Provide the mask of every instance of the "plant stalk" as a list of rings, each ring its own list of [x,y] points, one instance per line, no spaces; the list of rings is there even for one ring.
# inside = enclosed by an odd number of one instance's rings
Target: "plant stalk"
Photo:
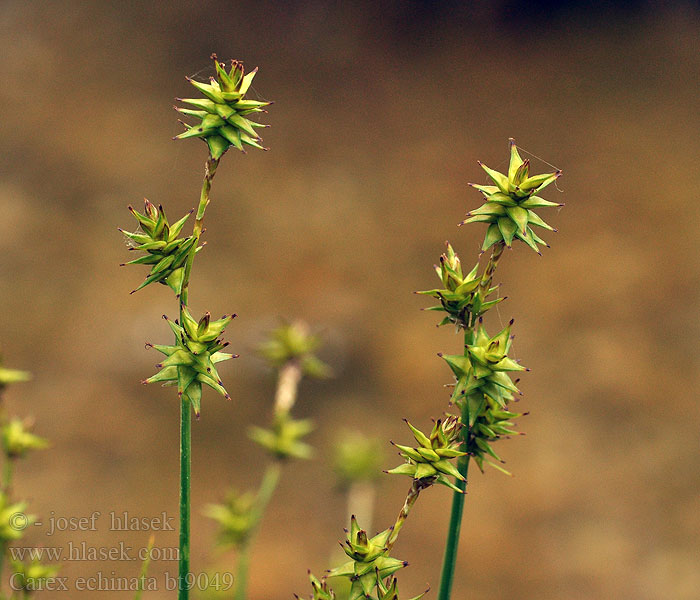
[[[253,515],[253,522],[248,536],[241,546],[239,553],[235,581],[234,600],[245,600],[247,593],[247,587],[249,576],[252,544],[269,502],[278,484],[282,469],[281,461],[277,460],[268,466],[263,476],[257,495],[255,511]],[[289,414],[297,399],[298,387],[303,375],[299,362],[291,359],[279,369],[273,409],[274,418],[284,415]]]
[[[253,518],[253,525],[246,540],[240,550],[238,558],[237,571],[235,582],[235,587],[234,600],[245,600],[247,593],[247,586],[249,575],[252,543],[267,506],[278,484],[281,472],[281,465],[278,460],[268,465],[262,479],[257,496],[256,506]]]
[[[189,600],[190,551],[191,475],[191,408],[188,399],[181,398],[180,423],[180,504],[179,509],[180,521],[179,544],[178,595],[178,600]],[[206,209],[209,203],[209,195],[212,183],[219,161],[209,156],[205,166],[205,174],[203,182],[192,235],[195,240],[187,258],[180,298],[180,320],[182,324],[183,308],[188,306],[188,295],[189,283],[192,266],[203,228],[203,221]]]
[[[401,530],[406,520],[422,489],[432,484],[425,484],[421,479],[414,479],[407,495],[403,506],[397,518],[386,546],[388,554],[396,541]]]
[[[298,387],[303,375],[299,362],[295,360],[290,360],[280,368],[274,403],[274,411],[275,415],[288,414],[294,406],[297,397]]]
[[[180,508],[179,557],[178,595],[178,600],[189,600],[189,587],[190,529],[190,507],[191,501],[190,497],[191,481],[191,408],[188,399],[181,398],[180,427]]]
[[[438,600],[449,600],[451,595],[462,521],[470,455],[458,458],[457,467],[465,481],[456,480],[455,485],[462,491],[454,492],[440,582]],[[488,294],[498,262],[506,245],[501,241],[494,246],[479,287],[482,302]],[[469,427],[468,426],[470,419],[468,402],[465,401],[462,406],[461,421],[465,425],[462,430],[462,438],[461,451],[468,452]],[[466,356],[467,351],[466,347],[474,343],[474,328],[478,317],[474,314],[470,320],[469,327],[464,330],[464,351]]]

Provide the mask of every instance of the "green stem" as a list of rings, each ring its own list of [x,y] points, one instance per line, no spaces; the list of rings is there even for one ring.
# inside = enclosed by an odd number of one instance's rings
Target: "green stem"
[[[446,600],[450,599],[454,575],[465,497],[464,490],[466,489],[469,463],[469,455],[459,458],[457,465],[458,470],[465,480],[454,482],[462,492],[454,492],[450,520],[441,576],[438,600]],[[465,402],[461,417],[468,422],[468,412],[467,403]],[[467,443],[463,442],[463,450]]]
[[[422,489],[429,486],[418,479],[414,479],[411,487],[407,495],[403,506],[396,520],[395,524],[386,546],[388,554],[396,541],[401,530],[406,520]]]
[[[238,558],[237,571],[235,582],[235,586],[234,600],[245,600],[247,593],[247,585],[249,575],[252,543],[268,504],[278,484],[281,471],[281,465],[278,460],[268,466],[263,476],[257,496],[255,511],[253,515],[253,525],[246,540],[240,550]]]
[[[200,195],[200,199],[196,214],[192,235],[195,239],[186,262],[180,299],[182,305],[188,306],[188,290],[191,271],[197,249],[203,228],[203,221],[206,209],[210,201],[209,196],[213,179],[220,160],[209,157],[205,165],[205,174]]]
[[[179,557],[178,595],[178,600],[189,600],[189,586],[188,577],[190,570],[189,566],[190,550],[190,500],[191,478],[191,412],[189,401],[184,396],[181,400],[180,427],[180,508]]]
[[[191,411],[188,398],[181,397],[180,424],[180,504],[179,508],[180,518],[179,547],[178,600],[188,600],[189,596],[188,581],[190,570],[190,524],[191,502],[190,496],[191,482]],[[203,228],[203,221],[206,209],[209,203],[209,195],[212,183],[219,161],[209,156],[205,166],[205,174],[203,182],[192,235],[195,240],[186,262],[180,299],[180,322],[183,322],[183,310],[188,304],[189,283],[192,266]]]
[[[450,600],[457,556],[463,513],[470,455],[466,455],[457,460],[458,471],[463,476],[464,481],[455,480],[455,485],[462,491],[454,492],[447,538],[442,568],[438,600]],[[502,255],[505,246],[504,242],[499,242],[494,246],[480,283],[479,292],[483,301],[488,294],[498,262]],[[467,351],[466,346],[473,344],[474,340],[474,328],[477,320],[476,315],[472,315],[469,328],[465,329],[464,335],[465,355]],[[469,427],[465,426],[462,431],[462,440],[461,451],[468,452],[468,445]],[[464,425],[469,423],[469,409],[468,402],[464,401],[462,408],[461,421]]]
[[[2,478],[2,489],[5,494],[9,494],[11,486],[13,471],[13,459],[6,455],[4,460]]]

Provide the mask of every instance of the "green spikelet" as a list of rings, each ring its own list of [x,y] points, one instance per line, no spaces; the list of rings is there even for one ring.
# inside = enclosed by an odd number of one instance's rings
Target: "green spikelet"
[[[131,245],[130,250],[143,252],[143,256],[121,265],[142,264],[151,266],[151,270],[145,280],[132,293],[136,292],[151,283],[160,283],[169,286],[178,296],[181,292],[185,265],[189,253],[195,241],[193,237],[177,238],[192,211],[172,225],[169,224],[162,206],[157,207],[149,201],[145,199],[145,212],[141,214],[129,205],[129,209],[138,222],[140,230],[132,233],[119,228]]]
[[[222,547],[231,547],[238,548],[247,541],[255,525],[255,511],[256,495],[251,492],[240,493],[232,489],[228,494],[224,504],[210,504],[205,509],[204,514],[218,523],[219,527],[217,534],[217,544]]]
[[[14,418],[5,423],[0,432],[3,448],[7,456],[11,458],[19,458],[25,456],[30,450],[43,449],[48,447],[48,441],[36,435],[31,432],[31,422],[17,418]]]
[[[37,558],[30,561],[24,562],[17,560],[11,560],[11,567],[14,575],[11,578],[13,590],[23,591],[23,597],[28,598],[34,591],[45,589],[51,589],[46,586],[46,582],[56,576],[60,568],[58,565],[48,565],[42,564]]]
[[[178,395],[190,402],[196,417],[200,415],[202,384],[209,386],[227,399],[231,399],[223,385],[216,368],[217,363],[238,357],[221,351],[229,344],[219,338],[228,324],[236,315],[225,316],[218,320],[212,321],[208,311],[198,322],[193,318],[187,308],[183,306],[182,311],[183,322],[171,321],[165,317],[177,340],[174,345],[159,345],[147,344],[147,347],[154,348],[165,355],[165,359],[157,365],[159,372],[142,382],[144,384],[160,382],[164,385],[178,385]]]
[[[462,329],[468,328],[471,315],[479,316],[503,299],[499,298],[485,302],[485,298],[496,291],[498,287],[491,287],[484,293],[480,293],[480,285],[483,277],[477,274],[479,264],[475,265],[467,275],[463,274],[460,260],[451,245],[447,242],[447,251],[440,258],[440,265],[434,267],[442,283],[443,288],[416,292],[418,294],[430,296],[439,300],[441,305],[432,307],[426,310],[443,311],[446,315],[439,325],[443,325],[451,323]]]
[[[512,342],[511,329],[513,321],[494,337],[489,337],[481,321],[473,344],[466,346],[466,355],[441,355],[453,371],[456,381],[452,395],[452,401],[462,408],[466,405],[469,422],[463,424],[467,429],[467,452],[473,456],[479,468],[483,470],[484,458],[489,456],[500,462],[500,457],[492,450],[490,443],[502,437],[520,434],[511,428],[515,425],[510,420],[522,415],[508,411],[507,406],[514,399],[514,395],[520,392],[507,373],[528,370],[507,356]],[[490,463],[497,468],[504,470],[495,463]]]
[[[398,449],[407,462],[392,470],[387,473],[407,475],[417,480],[421,480],[424,485],[430,485],[437,483],[444,485],[456,491],[461,491],[450,481],[451,476],[464,482],[465,479],[450,460],[468,454],[459,450],[461,439],[460,432],[462,425],[457,417],[449,415],[444,419],[436,420],[429,437],[406,421],[419,445],[415,447],[394,444]]]
[[[301,440],[314,429],[313,423],[307,419],[293,419],[288,413],[284,412],[276,415],[271,429],[266,429],[254,426],[249,429],[249,437],[268,451],[275,457],[281,459],[290,458],[307,459],[311,457],[313,453],[312,448]]]
[[[350,557],[350,561],[328,572],[328,577],[347,577],[352,582],[348,600],[363,600],[368,597],[377,586],[377,578],[387,578],[403,567],[408,566],[406,562],[388,556],[387,544],[392,533],[393,527],[379,533],[370,539],[365,531],[360,528],[354,515],[351,519],[351,527],[347,534],[347,538],[343,548],[346,554]]]
[[[514,239],[520,239],[540,255],[538,244],[548,245],[533,231],[532,226],[556,231],[536,214],[533,209],[537,208],[563,205],[545,200],[536,194],[557,179],[562,174],[561,170],[550,173],[533,176],[529,174],[529,159],[524,160],[520,157],[515,141],[510,139],[510,162],[507,176],[478,162],[495,184],[495,186],[470,185],[481,192],[486,201],[481,207],[467,213],[467,219],[460,224],[481,222],[489,224],[482,248],[483,252],[497,242],[502,241],[510,248]]]
[[[260,345],[258,349],[260,354],[274,367],[278,368],[293,361],[298,363],[304,375],[309,377],[321,379],[330,377],[332,373],[330,367],[315,356],[315,352],[321,344],[321,340],[318,336],[311,333],[307,324],[300,321],[285,323],[271,332],[270,338]]]
[[[193,108],[174,107],[181,113],[200,122],[194,125],[183,123],[187,129],[173,139],[198,138],[202,139],[207,143],[212,158],[219,159],[232,146],[244,152],[244,145],[266,150],[261,144],[262,140],[255,129],[269,126],[251,121],[248,117],[252,114],[262,112],[271,102],[250,100],[245,97],[257,72],[257,68],[246,74],[242,62],[231,61],[231,68],[227,71],[224,63],[220,63],[213,53],[216,76],[210,78],[210,84],[202,83],[190,78],[186,78],[205,98],[177,99]]]

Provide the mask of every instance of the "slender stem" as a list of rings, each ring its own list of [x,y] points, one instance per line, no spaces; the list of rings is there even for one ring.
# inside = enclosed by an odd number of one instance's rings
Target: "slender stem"
[[[447,538],[442,568],[438,600],[449,600],[451,595],[461,528],[470,455],[458,458],[457,465],[458,470],[463,477],[464,481],[455,480],[455,485],[462,491],[454,492]],[[504,242],[499,242],[494,246],[479,287],[479,291],[482,301],[484,301],[490,288],[497,265],[505,247]],[[462,438],[461,451],[468,452],[469,429],[468,425],[470,420],[468,401],[464,400],[462,407],[461,422],[465,425],[462,430]],[[474,327],[476,323],[476,315],[473,315],[469,327],[464,330],[464,352],[467,353],[467,346],[473,344],[474,338]]]
[[[419,495],[422,489],[431,485],[425,483],[419,479],[414,479],[411,487],[407,495],[403,506],[397,518],[386,546],[388,554],[396,541],[398,537],[399,533]]]
[[[3,460],[2,493],[6,495],[6,501],[9,501],[9,494],[13,469],[11,463],[12,459],[4,452]],[[7,557],[8,544],[7,540],[0,543],[0,597],[2,593],[3,582],[2,578],[4,564]],[[3,400],[5,386],[3,384],[0,388],[0,426],[4,426],[8,420]]]
[[[288,414],[294,406],[297,397],[298,387],[303,375],[299,362],[296,360],[290,360],[280,368],[274,403],[274,411],[275,415]]]
[[[12,480],[14,463],[14,459],[6,455],[4,459],[3,469],[2,476],[2,490],[7,496],[10,492]]]
[[[188,600],[189,596],[190,548],[190,523],[191,501],[190,497],[191,481],[191,410],[188,399],[183,396],[181,398],[180,423],[180,505],[179,509],[180,517],[178,586],[178,600]],[[194,258],[202,232],[204,215],[209,202],[209,195],[213,178],[220,161],[209,156],[205,166],[205,173],[203,182],[192,235],[195,240],[187,258],[180,297],[180,322],[182,323],[183,310],[188,304],[189,281]]]
[[[235,587],[234,600],[245,600],[247,593],[247,586],[249,573],[252,543],[268,504],[278,484],[281,472],[281,465],[278,460],[273,463],[269,464],[263,476],[257,496],[256,506],[253,515],[253,523],[248,536],[241,548],[238,557],[237,574],[235,580]]]
[[[178,600],[188,600],[189,592],[190,552],[190,499],[191,477],[191,411],[189,400],[183,397],[181,401],[180,436],[180,518],[179,551]]]
[[[186,262],[184,275],[180,300],[182,305],[188,306],[188,292],[190,276],[193,263],[203,228],[203,221],[206,209],[210,201],[209,196],[213,179],[220,160],[209,157],[205,165],[205,174],[203,182],[192,235],[195,239]]]
[[[252,518],[253,523],[246,539],[243,543],[239,552],[235,582],[234,600],[245,600],[249,575],[252,543],[268,504],[278,484],[281,472],[281,462],[278,460],[268,465],[263,477],[257,495],[256,504]],[[273,410],[274,419],[288,415],[296,401],[299,384],[303,375],[299,362],[294,359],[284,364],[279,370]]]
[[[454,492],[445,551],[442,568],[438,600],[448,600],[451,594],[461,527],[465,496],[463,491],[466,489],[469,463],[469,455],[458,458],[457,467],[460,473],[466,480],[454,482],[462,492]],[[468,406],[465,401],[461,417],[468,422]],[[466,448],[466,442],[463,442],[463,449]]]

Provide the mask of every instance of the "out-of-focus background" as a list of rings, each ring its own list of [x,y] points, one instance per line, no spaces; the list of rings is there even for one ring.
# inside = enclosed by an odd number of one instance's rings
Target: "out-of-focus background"
[[[232,568],[233,554],[213,555],[214,524],[200,514],[205,503],[221,500],[227,488],[256,486],[265,459],[244,433],[251,423],[265,424],[275,383],[253,349],[281,316],[306,320],[327,339],[323,356],[338,374],[332,382],[304,382],[296,414],[315,419],[315,460],[288,466],[252,557],[251,600],[281,599],[308,592],[307,567],[319,573],[331,565],[347,518],[344,495],[335,488],[329,450],[342,428],[357,428],[386,441],[385,469],[399,463],[387,440],[409,441],[402,417],[425,427],[446,408],[450,373],[435,353],[459,351],[459,337],[419,309],[430,304],[410,292],[435,285],[433,266],[449,238],[467,265],[475,260],[485,228],[455,226],[481,198],[466,182],[486,183],[476,161],[505,168],[508,137],[565,172],[543,195],[567,207],[541,214],[560,231],[546,236],[552,247],[542,259],[522,245],[507,253],[496,275],[509,299],[486,317],[492,331],[515,316],[515,354],[533,369],[523,379],[526,436],[497,444],[515,478],[492,471],[471,474],[454,599],[586,599],[682,600],[699,598],[700,460],[698,441],[698,289],[697,226],[700,9],[696,3],[624,2],[595,8],[584,2],[213,2],[4,2],[0,7],[1,103],[0,136],[0,338],[6,366],[32,370],[33,382],[11,388],[6,399],[11,413],[35,415],[38,431],[53,444],[18,467],[16,490],[44,520],[101,513],[97,532],[29,530],[27,545],[143,546],[150,532],[110,532],[109,513],[177,516],[178,408],[172,390],[139,385],[158,359],[142,344],[171,340],[161,314],[177,313],[170,290],[155,285],[129,296],[145,274],[143,267],[118,268],[129,253],[116,228],[134,225],[126,207],[148,197],[175,218],[197,203],[206,146],[197,140],[172,142],[180,130],[172,99],[191,93],[184,75],[210,76],[210,52],[260,67],[252,96],[276,101],[264,118],[267,152],[227,153],[214,183],[205,248],[196,261],[190,300],[196,312],[239,313],[227,336],[241,358],[222,367],[233,402],[205,393],[202,419],[194,425],[192,569]],[[403,595],[437,587],[451,494],[442,487],[423,494],[394,551],[411,565],[401,573]],[[409,481],[388,475],[380,478],[375,529],[393,523]],[[65,561],[64,576],[135,576],[139,563]],[[73,592],[39,597],[131,598],[129,592]],[[161,580],[176,565],[156,560],[151,572]],[[176,533],[157,533],[157,546],[176,546]],[[150,598],[173,598],[163,587]],[[549,167],[532,158],[536,173]]]

